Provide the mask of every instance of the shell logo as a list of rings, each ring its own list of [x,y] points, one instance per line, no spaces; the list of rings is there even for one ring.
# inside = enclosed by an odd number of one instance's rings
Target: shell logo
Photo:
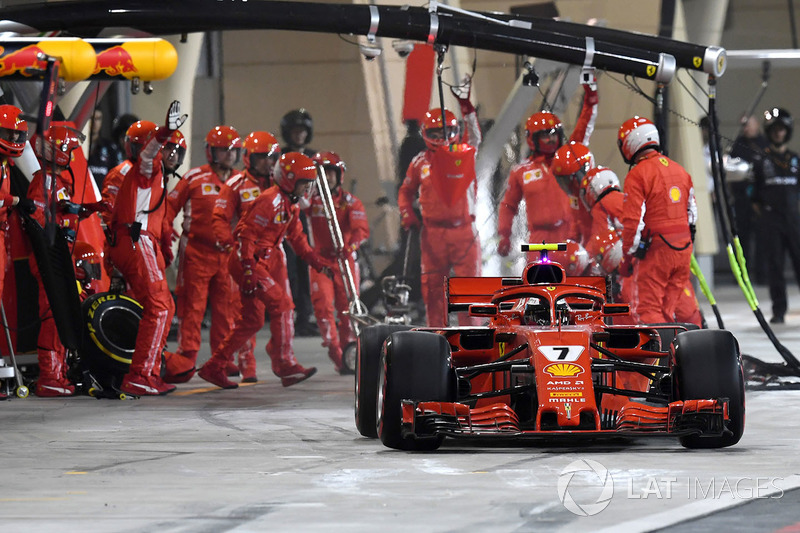
[[[679,188],[680,187],[674,186],[670,188],[669,193],[670,200],[674,203],[678,203],[680,201],[681,197],[681,192]]]
[[[544,367],[543,371],[553,377],[574,377],[583,372],[584,370],[580,365],[569,363],[553,363]]]

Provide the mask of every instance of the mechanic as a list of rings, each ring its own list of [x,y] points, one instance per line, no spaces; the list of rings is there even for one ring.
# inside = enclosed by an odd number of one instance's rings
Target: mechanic
[[[133,296],[143,307],[130,369],[123,379],[119,390],[134,395],[163,395],[175,390],[175,386],[164,382],[160,376],[162,351],[166,344],[168,332],[174,310],[174,304],[165,276],[165,269],[172,259],[172,229],[166,218],[166,180],[162,166],[162,149],[176,130],[185,122],[187,115],[181,115],[179,101],[173,101],[168,110],[165,126],[158,128],[146,143],[133,167],[127,174],[121,186],[113,209],[109,231],[109,253],[111,262],[123,275]]]
[[[42,135],[36,135],[33,140],[34,150],[42,168],[34,174],[28,189],[27,196],[34,203],[36,208],[32,215],[33,219],[45,228],[46,213],[50,205],[50,199],[46,197],[44,189],[53,190],[56,198],[54,222],[72,247],[77,235],[80,207],[72,201],[74,194],[74,176],[70,167],[72,151],[80,147],[82,140],[81,134],[69,127],[62,125],[53,125]],[[31,271],[39,285],[38,299],[41,322],[37,344],[39,375],[36,383],[35,395],[43,397],[70,396],[74,394],[74,387],[67,378],[66,350],[59,338],[56,325],[35,256],[31,254],[29,261]]]
[[[407,230],[421,228],[420,242],[421,252],[421,284],[428,326],[443,326],[447,324],[447,312],[445,308],[444,291],[445,278],[452,270],[456,276],[481,276],[481,249],[475,219],[475,209],[477,190],[474,168],[475,153],[482,140],[476,111],[469,98],[469,88],[465,94],[453,91],[459,102],[461,113],[467,129],[463,141],[459,143],[459,126],[455,115],[449,111],[435,108],[428,111],[423,120],[423,135],[427,148],[412,160],[398,194],[398,201],[402,227]],[[417,194],[422,217],[421,221],[415,213],[413,204]],[[464,325],[474,322],[463,316]]]
[[[215,348],[210,359],[198,371],[199,377],[222,388],[237,388],[238,384],[229,380],[226,369],[235,352],[264,325],[265,311],[269,314],[271,338],[266,347],[274,374],[280,378],[283,386],[288,387],[311,377],[316,371],[315,367],[305,368],[294,358],[293,343],[294,331],[292,317],[294,304],[290,296],[284,254],[281,244],[285,238],[297,252],[298,256],[318,271],[332,267],[330,263],[315,252],[309,245],[300,225],[298,201],[308,193],[316,176],[316,167],[309,157],[293,151],[280,156],[273,175],[274,185],[258,197],[240,220],[234,231],[235,245],[229,257],[229,269],[241,292],[242,311],[233,328],[219,346]]]
[[[558,186],[550,169],[555,152],[565,143],[562,123],[556,115],[548,112],[538,112],[529,117],[526,124],[526,138],[530,151],[528,158],[511,169],[505,194],[500,206],[498,218],[498,252],[502,257],[510,254],[512,225],[521,200],[525,199],[529,242],[559,243],[574,235],[573,216],[568,198]],[[584,98],[579,120],[569,140],[588,145],[596,120],[598,97],[596,89],[589,84],[584,84]]]
[[[595,160],[593,155],[583,143],[571,142],[560,147],[555,153],[550,168],[556,181],[569,198],[569,203],[572,210],[574,231],[577,241],[586,246],[592,234],[592,218],[591,209],[582,201],[581,194],[583,190],[581,186],[584,179],[595,167]]]
[[[800,165],[798,154],[788,149],[787,144],[793,132],[793,117],[784,109],[775,107],[765,111],[764,129],[769,145],[754,160],[755,185],[753,199],[753,207],[757,217],[757,223],[765,246],[770,297],[772,301],[772,315],[770,322],[774,324],[784,324],[787,308],[787,292],[784,271],[785,258],[787,251],[795,273],[796,280],[800,283],[800,213],[798,209]]]
[[[332,270],[333,276],[329,277],[316,271],[309,271],[312,303],[322,339],[322,346],[327,347],[329,356],[337,373],[342,374],[348,372],[342,361],[343,347],[356,340],[348,314],[350,301],[347,296],[343,275],[336,261],[339,254],[348,262],[357,293],[353,296],[357,299],[360,280],[355,251],[368,239],[370,231],[363,203],[357,197],[343,189],[342,182],[346,164],[335,152],[321,152],[314,157],[314,161],[324,169],[344,243],[344,250],[337,250],[334,246],[320,193],[314,194],[307,212],[311,228],[311,242],[315,251],[336,265]],[[338,332],[334,310],[338,316]]]
[[[656,323],[673,322],[681,294],[690,283],[690,262],[697,218],[697,209],[691,176],[678,164],[660,152],[660,138],[656,126],[648,119],[636,116],[621,124],[618,134],[618,146],[623,159],[632,167],[625,178],[622,217],[622,242],[625,255],[619,273],[624,277],[632,275],[630,300],[634,317],[641,323]]]
[[[217,248],[230,253],[234,245],[233,229],[258,196],[271,185],[271,179],[280,151],[279,143],[271,133],[263,131],[254,131],[247,135],[242,143],[245,171],[230,178],[221,190],[212,214],[212,226]],[[231,360],[226,371],[228,376],[241,375],[242,382],[256,382],[256,363],[254,353],[257,338],[254,334],[238,352],[238,366]],[[231,315],[236,321],[241,314],[242,305],[239,287],[233,287],[230,294]]]
[[[155,123],[145,120],[139,120],[130,126],[125,134],[124,149],[126,159],[110,170],[106,175],[102,183],[101,200],[104,204],[100,212],[103,221],[106,226],[110,223],[111,213],[119,188],[128,172],[138,159],[138,155],[147,140],[158,127]]]
[[[28,126],[26,121],[20,118],[21,110],[13,105],[0,105],[0,167],[2,167],[0,175],[0,297],[1,299],[5,281],[5,274],[9,259],[7,249],[9,227],[8,220],[9,210],[14,207],[27,214],[32,214],[35,210],[35,204],[28,198],[11,195],[11,171],[12,159],[21,156],[26,145],[28,134]],[[0,400],[8,398],[6,394],[0,392]]]
[[[130,127],[139,120],[134,114],[124,114],[113,119],[110,138],[99,138],[96,143],[92,145],[87,163],[98,186],[102,187],[111,169],[122,163],[127,156],[127,151],[124,147],[126,134]],[[94,113],[102,115],[98,108]]]
[[[211,129],[206,135],[205,150],[207,164],[189,170],[168,195],[166,222],[170,229],[177,214],[183,210],[184,215],[179,250],[178,272],[175,292],[177,297],[178,337],[177,356],[187,359],[180,367],[194,368],[201,342],[201,324],[208,304],[211,310],[211,324],[209,339],[212,352],[222,342],[232,326],[234,310],[230,306],[231,281],[227,265],[229,252],[217,247],[217,240],[212,227],[212,214],[221,189],[227,180],[237,175],[234,165],[238,162],[242,144],[240,136],[234,127],[220,125]],[[191,371],[164,377],[167,382],[182,382],[191,378]]]
[[[310,293],[310,281],[308,275],[308,267],[297,255],[291,247],[284,243],[284,248],[287,258],[289,282],[296,309],[295,326],[295,333],[302,337],[319,335],[319,331],[317,326],[310,320],[313,314],[313,310]],[[285,144],[281,149],[281,153],[298,152],[313,158],[317,151],[309,147],[314,131],[312,118],[306,109],[302,108],[287,112],[282,118],[280,125],[281,134]],[[308,224],[305,214],[301,209],[300,221],[304,233],[308,236],[309,232]]]

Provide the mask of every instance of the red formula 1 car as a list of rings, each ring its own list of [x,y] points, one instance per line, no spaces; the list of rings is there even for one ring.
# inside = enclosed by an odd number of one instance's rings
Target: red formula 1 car
[[[566,277],[563,266],[548,260],[547,253],[565,245],[548,244],[525,246],[526,251],[540,251],[541,260],[528,264],[520,278],[450,278],[446,300],[451,311],[467,311],[473,316],[487,318],[486,326],[476,327],[415,328],[399,325],[379,325],[364,329],[358,339],[355,412],[357,428],[363,436],[378,437],[388,447],[405,450],[435,450],[446,437],[517,440],[655,436],[677,437],[687,448],[716,448],[737,444],[744,430],[745,398],[741,358],[736,338],[726,330],[690,330],[681,325],[613,325],[613,317],[630,313],[628,305],[607,303],[605,277]]]

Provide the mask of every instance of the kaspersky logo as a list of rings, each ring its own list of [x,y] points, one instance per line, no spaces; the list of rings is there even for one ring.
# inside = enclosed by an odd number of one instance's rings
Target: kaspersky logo
[[[574,377],[584,372],[583,367],[577,364],[571,363],[553,363],[544,367],[543,371],[553,377]]]

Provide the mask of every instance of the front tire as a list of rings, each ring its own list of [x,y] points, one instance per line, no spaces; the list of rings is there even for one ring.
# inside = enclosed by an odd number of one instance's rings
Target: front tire
[[[378,412],[377,433],[385,446],[400,450],[429,451],[437,449],[444,440],[443,436],[417,438],[403,435],[402,414],[402,400],[441,402],[453,402],[456,396],[455,373],[451,366],[451,353],[449,344],[446,338],[436,333],[411,331],[394,333],[387,340],[381,353],[381,359],[377,411]]]
[[[362,436],[373,438],[378,438],[376,427],[377,416],[376,409],[381,350],[384,342],[392,333],[411,330],[412,326],[393,324],[380,324],[363,328],[357,339],[355,370],[355,417],[356,427]]]
[[[738,344],[734,336],[727,330],[695,330],[677,334],[675,341],[675,368],[676,390],[680,400],[728,398],[730,420],[727,426],[731,433],[713,437],[698,435],[681,436],[680,441],[683,446],[689,448],[720,448],[734,445],[739,441],[744,431],[745,417],[745,397],[743,371]]]

